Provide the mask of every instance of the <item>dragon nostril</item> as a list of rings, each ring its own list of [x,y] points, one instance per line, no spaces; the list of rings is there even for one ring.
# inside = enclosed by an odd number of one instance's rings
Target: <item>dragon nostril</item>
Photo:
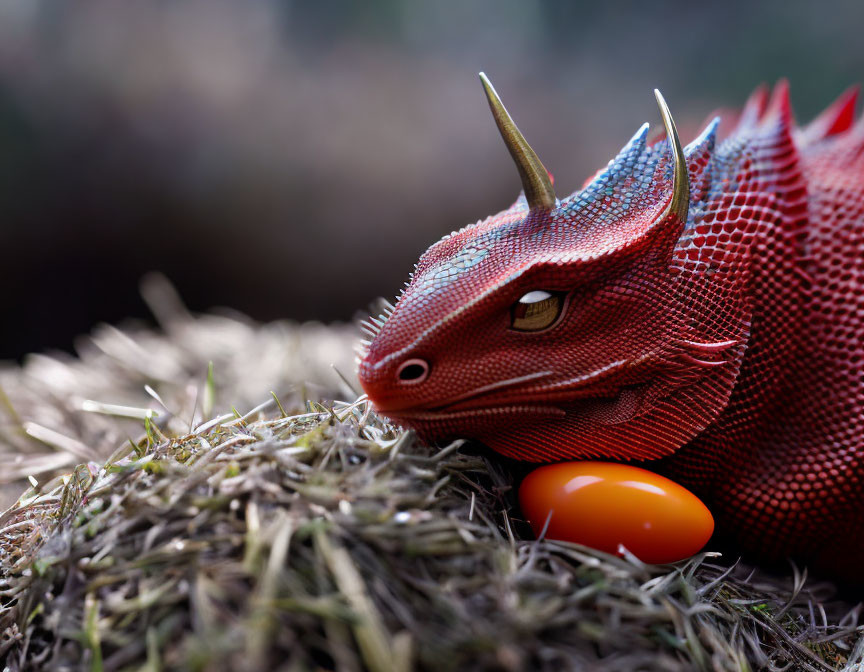
[[[417,383],[421,382],[427,378],[429,373],[429,366],[427,362],[421,359],[408,359],[401,364],[397,372],[397,377],[401,382],[408,383]]]

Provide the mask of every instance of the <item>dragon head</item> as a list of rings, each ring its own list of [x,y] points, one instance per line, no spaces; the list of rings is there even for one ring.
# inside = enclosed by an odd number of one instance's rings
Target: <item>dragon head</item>
[[[691,205],[691,177],[703,169],[713,149],[716,119],[685,152],[663,97],[655,91],[668,139],[649,146],[646,123],[611,162],[581,190],[559,202],[548,173],[517,128],[486,77],[480,74],[495,120],[521,175],[524,192],[509,209],[444,237],[423,254],[398,302],[364,325],[372,340],[364,342],[358,371],[362,385],[378,411],[429,440],[456,437],[476,438],[505,455],[536,461],[592,456],[642,460],[670,454],[707,426],[724,407],[735,380],[746,331],[743,305],[735,316],[721,319],[717,300],[705,307],[700,287],[734,285],[726,270],[694,257],[682,246]],[[723,311],[737,310],[733,300],[721,303]]]

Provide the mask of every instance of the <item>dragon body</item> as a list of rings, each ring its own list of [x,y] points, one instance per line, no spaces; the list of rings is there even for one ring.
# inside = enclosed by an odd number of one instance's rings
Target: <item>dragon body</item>
[[[359,373],[364,388],[380,412],[428,439],[471,437],[510,457],[538,462],[578,459],[655,460],[656,467],[699,494],[713,511],[719,528],[742,548],[771,560],[793,555],[847,579],[864,580],[864,222],[864,121],[854,122],[855,91],[848,92],[804,129],[794,125],[787,86],[783,81],[771,92],[758,88],[740,112],[713,119],[695,140],[683,149],[661,97],[667,139],[649,144],[645,124],[609,164],[570,197],[556,199],[548,176],[488,84],[486,94],[522,178],[524,193],[509,209],[445,237],[425,252],[395,305],[368,324],[372,337],[362,351]]]

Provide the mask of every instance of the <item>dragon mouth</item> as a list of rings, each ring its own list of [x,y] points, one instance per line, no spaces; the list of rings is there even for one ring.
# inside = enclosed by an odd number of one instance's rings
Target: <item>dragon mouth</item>
[[[650,382],[619,387],[594,394],[586,392],[578,397],[560,401],[530,400],[526,403],[508,403],[484,397],[442,407],[419,409],[407,409],[391,412],[381,409],[377,410],[396,423],[404,426],[436,433],[435,427],[446,427],[451,434],[470,433],[480,425],[499,424],[506,421],[534,422],[563,420],[568,416],[596,417],[601,423],[613,425],[626,422],[643,413]]]
[[[534,417],[563,418],[566,414],[566,410],[550,405],[499,405],[453,410],[434,409],[411,411],[400,411],[393,413],[378,409],[380,412],[397,421],[404,420],[410,422],[429,422],[452,421],[482,417],[509,416],[520,415]]]
[[[603,415],[613,422],[623,422],[640,412],[650,384],[648,380],[637,382],[618,382],[608,378],[621,378],[620,373],[631,366],[632,360],[620,360],[583,375],[563,380],[539,382],[555,375],[549,370],[483,386],[433,404],[412,408],[377,408],[379,412],[396,421],[403,421],[407,424],[449,422],[509,415],[527,416],[533,418],[563,418],[568,414],[603,410]]]

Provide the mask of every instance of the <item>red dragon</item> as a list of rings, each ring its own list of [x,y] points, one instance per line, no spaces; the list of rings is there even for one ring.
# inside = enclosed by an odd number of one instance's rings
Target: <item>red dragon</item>
[[[397,302],[367,324],[373,339],[364,343],[359,370],[361,383],[378,411],[429,441],[458,436],[477,439],[506,456],[540,463],[570,459],[657,460],[660,469],[704,498],[722,530],[742,548],[771,560],[793,555],[842,577],[864,580],[864,121],[854,122],[857,89],[850,90],[806,127],[795,126],[786,82],[756,91],[737,115],[714,120],[684,149],[662,96],[655,91],[666,131],[664,141],[647,143],[647,123],[583,189],[557,200],[549,174],[518,130],[486,77],[480,74],[492,112],[521,176],[524,192],[509,209],[444,237],[424,254]]]

